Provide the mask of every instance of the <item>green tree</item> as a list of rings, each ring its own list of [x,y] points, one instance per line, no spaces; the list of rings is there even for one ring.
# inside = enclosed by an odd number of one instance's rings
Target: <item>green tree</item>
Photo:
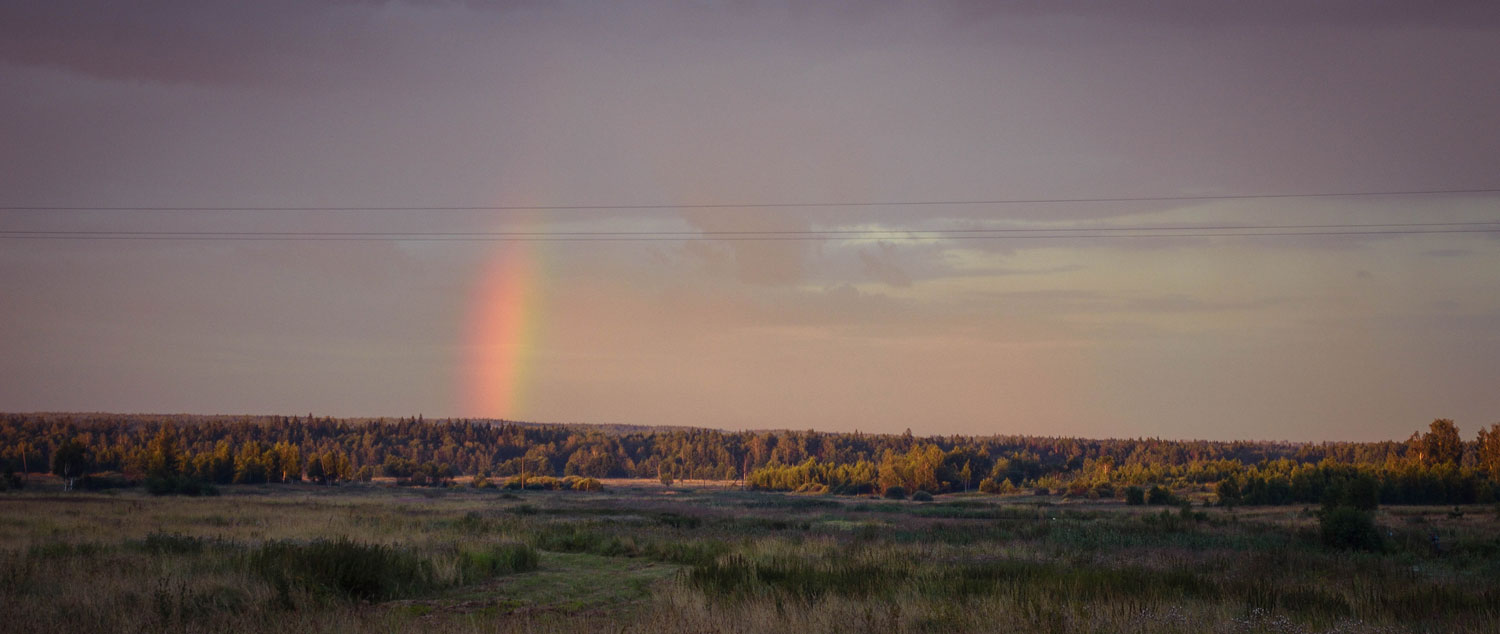
[[[217,484],[228,484],[233,481],[235,469],[234,453],[230,444],[227,440],[219,440],[209,458],[208,467],[208,473],[200,475]]]
[[[297,446],[284,442],[278,442],[272,448],[279,456],[278,464],[281,470],[281,480],[287,482],[296,482],[302,480],[302,468],[300,452]]]
[[[1216,492],[1218,499],[1218,503],[1222,506],[1233,506],[1237,504],[1241,501],[1241,495],[1239,486],[1233,477],[1222,479],[1216,486]]]
[[[175,430],[171,425],[167,424],[162,426],[147,448],[146,469],[148,478],[167,480],[174,478],[181,472],[182,458],[178,448]]]
[[[1348,506],[1337,506],[1324,509],[1320,515],[1320,531],[1323,543],[1330,548],[1355,550],[1378,551],[1382,549],[1382,539],[1371,513]]]
[[[1358,510],[1368,511],[1377,508],[1379,504],[1380,484],[1376,478],[1367,474],[1361,474],[1348,482],[1344,490],[1344,496],[1347,504]]]
[[[76,439],[70,439],[59,444],[54,453],[52,461],[52,472],[65,480],[65,490],[72,490],[76,479],[85,476],[92,465],[87,449],[83,443]]]
[[[242,446],[236,458],[236,464],[234,482],[244,484],[254,484],[265,483],[267,479],[266,467],[261,455],[261,449],[258,443],[247,440]]]
[[[1451,419],[1436,419],[1430,425],[1430,431],[1422,435],[1418,444],[1419,459],[1424,465],[1433,466],[1447,464],[1460,464],[1463,452],[1463,444],[1458,430]]]
[[[1491,425],[1489,429],[1480,429],[1478,437],[1478,456],[1480,469],[1485,472],[1493,483],[1500,483],[1500,421]]]
[[[320,484],[324,482],[326,477],[323,468],[322,460],[310,458],[307,463],[306,470],[306,476],[308,480]]]

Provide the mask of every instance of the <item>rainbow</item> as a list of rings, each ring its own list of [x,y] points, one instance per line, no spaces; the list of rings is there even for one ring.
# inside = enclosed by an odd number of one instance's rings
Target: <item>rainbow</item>
[[[517,241],[499,243],[499,249],[489,258],[480,274],[468,315],[467,334],[467,364],[464,409],[467,415],[479,417],[517,419],[522,416],[528,376],[526,372],[539,336],[541,301],[538,277],[540,270],[540,255],[534,242]]]

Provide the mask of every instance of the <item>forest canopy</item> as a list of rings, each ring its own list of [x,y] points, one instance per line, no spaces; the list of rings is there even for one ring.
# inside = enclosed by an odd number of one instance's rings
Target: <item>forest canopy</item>
[[[499,478],[624,478],[737,480],[752,488],[838,494],[879,494],[896,488],[913,493],[1041,491],[1060,495],[1114,498],[1133,486],[1209,490],[1224,504],[1316,503],[1334,497],[1373,503],[1466,503],[1494,501],[1500,477],[1500,422],[1480,431],[1477,441],[1463,442],[1454,421],[1438,419],[1405,441],[1311,443],[1006,436],[933,436],[795,431],[750,431],[586,425],[545,425],[490,420],[336,419],[327,417],[70,414],[6,414],[0,417],[0,467],[9,486],[19,484],[18,473],[52,473],[88,488],[138,482],[256,484],[305,481],[326,484],[386,477],[400,484],[442,486],[463,475],[480,484]]]

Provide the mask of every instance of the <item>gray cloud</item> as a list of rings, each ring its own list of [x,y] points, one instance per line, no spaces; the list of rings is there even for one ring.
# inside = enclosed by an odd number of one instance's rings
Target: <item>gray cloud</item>
[[[912,277],[904,271],[897,260],[897,247],[890,243],[880,243],[877,247],[870,249],[860,249],[859,256],[867,275],[887,285],[895,287],[906,287],[912,284]]]
[[[1500,47],[1493,3],[1089,3],[1063,2],[842,3],[200,2],[0,3],[0,185],[5,205],[544,205],[975,200],[1491,187],[1500,155]],[[1439,406],[1473,417],[1495,410],[1493,333],[1500,234],[1355,237],[861,241],[554,242],[526,244],[536,325],[534,405],[511,416],[708,425],[704,412],[793,427],[850,425],[898,431],[922,418],[934,431],[1397,438]],[[514,243],[13,242],[0,251],[0,333],[0,409],[71,408],[466,414],[457,400],[474,290],[486,262]],[[1492,221],[1500,212],[1494,196],[690,210],[653,209],[514,212],[2,212],[0,228],[198,231],[767,231]]]

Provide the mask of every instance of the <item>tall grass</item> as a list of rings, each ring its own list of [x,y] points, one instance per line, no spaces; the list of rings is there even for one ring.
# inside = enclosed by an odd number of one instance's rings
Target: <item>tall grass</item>
[[[247,559],[248,568],[274,586],[280,588],[288,585],[319,593],[333,594],[356,600],[380,600],[411,595],[430,590],[438,584],[432,563],[409,551],[379,544],[365,544],[340,537],[333,539],[317,539],[307,543],[276,541],[263,544],[249,552]]]
[[[525,631],[724,632],[1291,632],[1296,633],[1485,632],[1500,621],[1500,522],[1488,513],[1375,515],[1387,545],[1380,553],[1325,547],[1316,514],[1287,509],[1192,514],[1110,505],[993,504],[987,501],[828,503],[813,498],[737,492],[663,495],[615,490],[610,499],[584,503],[564,493],[528,493],[512,498],[472,491],[437,491],[429,498],[403,491],[311,489],[302,497],[228,487],[221,498],[157,498],[140,495],[0,495],[0,620],[9,632],[423,632]],[[1433,549],[1427,534],[1440,533],[1442,549]]]
[[[528,545],[517,543],[492,544],[476,550],[461,550],[459,557],[459,583],[468,584],[475,583],[503,575],[537,570],[540,559],[539,553]]]

